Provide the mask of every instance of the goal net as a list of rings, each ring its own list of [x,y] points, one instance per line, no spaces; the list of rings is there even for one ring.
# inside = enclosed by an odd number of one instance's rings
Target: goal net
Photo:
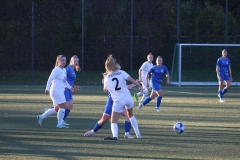
[[[232,85],[240,85],[240,71],[239,73],[240,65],[240,44],[180,44],[175,45],[172,65],[171,76],[171,84],[178,85],[178,86],[185,85],[218,85],[218,82],[216,72],[216,63],[218,58],[222,56],[222,49],[226,49],[228,53],[228,57],[231,62],[231,67],[233,79]]]

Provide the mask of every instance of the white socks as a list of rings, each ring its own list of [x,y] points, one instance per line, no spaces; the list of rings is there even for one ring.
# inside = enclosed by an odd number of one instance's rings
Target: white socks
[[[115,123],[111,123],[111,129],[113,136],[113,137],[117,137],[118,139],[118,125]]]
[[[133,128],[137,137],[138,136],[140,135],[140,131],[139,130],[137,121],[135,117],[133,116],[129,118]]]
[[[54,108],[51,108],[49,109],[45,112],[42,114],[42,117],[43,119],[48,117],[49,116],[50,116],[57,113]]]
[[[58,121],[58,125],[61,125],[63,122],[64,115],[65,113],[65,109],[64,108],[60,108],[57,114]]]

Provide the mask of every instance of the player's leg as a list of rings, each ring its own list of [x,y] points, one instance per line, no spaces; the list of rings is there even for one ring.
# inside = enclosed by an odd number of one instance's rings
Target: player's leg
[[[222,89],[223,91],[224,83],[224,76],[220,74],[221,80],[217,81],[219,82],[218,95],[219,99],[220,97],[220,102],[225,102],[225,100],[223,98]]]
[[[155,110],[158,112],[162,111],[161,110],[160,107],[162,98],[162,94],[163,95],[161,90],[160,90],[156,92],[157,96],[156,102],[156,106]]]
[[[70,128],[62,124],[63,123],[63,119],[65,112],[66,107],[66,103],[64,102],[65,103],[58,104],[59,108],[57,115],[58,123],[56,127],[59,128]]]
[[[63,125],[71,125],[65,122],[67,117],[68,117],[69,114],[73,107],[73,102],[72,91],[71,93],[70,89],[66,88],[64,92],[65,97],[66,101],[66,105],[65,112],[63,119]]]
[[[230,80],[226,80],[225,82],[226,86],[222,91],[222,95],[223,95],[228,91],[231,86],[231,84]]]
[[[111,117],[112,111],[113,101],[110,94],[108,94],[108,96],[106,104],[104,109],[102,118],[97,122],[92,130],[86,132],[84,135],[86,137],[92,136],[94,134],[100,129],[101,129],[104,124],[108,122]]]
[[[122,113],[125,117],[125,122],[124,123],[125,133],[124,138],[134,138],[131,134],[130,136],[131,124],[131,123],[127,114],[127,109],[125,109],[125,106]]]
[[[38,125],[41,126],[43,120],[49,116],[53,115],[57,113],[57,110],[56,112],[54,107],[52,107],[50,108],[43,113],[42,115],[38,115],[37,117],[38,121]],[[57,107],[58,109],[58,106]]]
[[[73,100],[70,100],[66,102],[66,106],[65,113],[63,119],[63,125],[71,125],[67,123],[66,124],[66,120],[69,114],[73,107]]]
[[[135,93],[134,96],[137,102],[139,102],[138,98],[140,97],[138,96],[143,96],[144,95],[143,92],[137,92],[139,93]],[[143,88],[145,88],[144,85],[143,81],[142,83],[141,81],[142,87]]]
[[[111,116],[104,113],[103,114],[103,115],[101,119],[95,124],[92,130],[88,131],[84,134],[84,137],[88,137],[93,135],[94,134],[100,129],[102,128],[104,124],[108,122],[111,117]]]

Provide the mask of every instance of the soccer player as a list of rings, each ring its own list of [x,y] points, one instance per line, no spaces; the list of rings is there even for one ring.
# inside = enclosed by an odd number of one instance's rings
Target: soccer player
[[[227,58],[227,50],[223,49],[222,52],[222,57],[218,58],[216,66],[216,71],[219,84],[218,93],[218,97],[220,98],[220,102],[225,102],[224,98],[223,100],[223,95],[228,91],[231,86],[232,76],[231,65],[230,60],[231,59]],[[226,85],[223,89],[224,85],[224,80]]]
[[[156,97],[157,97],[156,106],[155,110],[158,112],[160,112],[161,111],[160,106],[163,94],[161,88],[162,79],[165,74],[167,79],[166,82],[166,84],[169,85],[170,83],[170,79],[168,70],[166,66],[162,64],[163,62],[163,58],[160,56],[158,56],[156,60],[156,65],[151,68],[148,72],[147,76],[146,77],[146,87],[149,88],[149,81],[148,83],[149,76],[151,73],[150,85],[152,89],[152,91],[150,97],[146,98],[142,103],[140,103],[137,109],[139,112],[141,108],[148,103],[153,99]]]
[[[146,78],[148,71],[153,67],[152,60],[153,62],[153,57],[152,53],[149,53],[147,56],[147,61],[143,63],[139,70],[139,79],[142,85],[143,91],[144,92],[139,92],[134,94],[134,96],[137,102],[138,102],[138,97],[141,96],[142,96],[141,101],[142,103],[147,97],[149,92],[146,86],[147,82],[146,84]]]
[[[111,120],[111,129],[113,137],[105,137],[104,140],[118,140],[118,121],[120,117],[122,110],[122,109],[124,105],[127,109],[127,114],[133,128],[137,137],[138,138],[142,138],[142,137],[139,130],[137,121],[133,114],[133,107],[134,103],[131,95],[129,90],[128,89],[126,84],[126,80],[127,80],[136,85],[139,86],[140,91],[142,91],[142,87],[129,75],[124,71],[120,69],[119,64],[117,64],[116,59],[111,56],[113,55],[110,55],[107,59],[105,63],[105,67],[107,74],[104,79],[104,87],[103,89],[105,92],[109,91],[111,95],[113,100],[113,104]]]
[[[84,134],[84,137],[88,137],[93,135],[94,134],[100,129],[104,126],[103,125],[107,123],[111,117],[112,111],[113,101],[110,93],[108,93],[108,97],[105,108],[104,107],[104,111],[101,119],[97,122],[92,130],[88,131]],[[125,117],[126,118],[125,121],[124,125],[125,129],[125,133],[124,138],[134,138],[131,134],[130,136],[131,123],[127,115],[127,113],[126,109],[123,109],[122,113]],[[135,84],[130,84],[129,86],[128,84],[128,89],[130,89],[136,86]]]
[[[70,86],[74,86],[72,90],[71,90],[68,88],[64,88],[65,104],[65,110],[62,123],[60,122],[58,123],[57,128],[69,128],[65,125],[70,125],[65,122],[65,121],[70,111],[73,107],[73,102],[72,93],[70,92],[77,90],[75,89],[79,90],[81,88],[78,86],[74,85],[74,82],[76,78],[76,75],[74,70],[75,68],[78,72],[79,71],[81,70],[79,66],[79,60],[77,56],[75,54],[72,58],[71,56],[70,64],[65,68],[64,68],[66,72],[67,82]],[[41,126],[43,119],[44,119],[49,116],[54,114],[58,113],[58,112],[61,107],[59,106],[54,106],[56,107],[51,107],[42,114],[37,116],[38,121],[38,125]],[[59,124],[61,123],[62,125]]]

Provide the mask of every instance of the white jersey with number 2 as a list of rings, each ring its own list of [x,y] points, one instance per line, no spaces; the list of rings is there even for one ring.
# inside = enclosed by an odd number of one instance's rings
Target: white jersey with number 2
[[[111,94],[113,101],[117,101],[123,98],[125,95],[130,93],[130,92],[127,88],[126,80],[130,75],[126,73],[126,72],[122,70],[117,70],[119,71],[109,73],[104,79],[104,89],[107,89]]]

